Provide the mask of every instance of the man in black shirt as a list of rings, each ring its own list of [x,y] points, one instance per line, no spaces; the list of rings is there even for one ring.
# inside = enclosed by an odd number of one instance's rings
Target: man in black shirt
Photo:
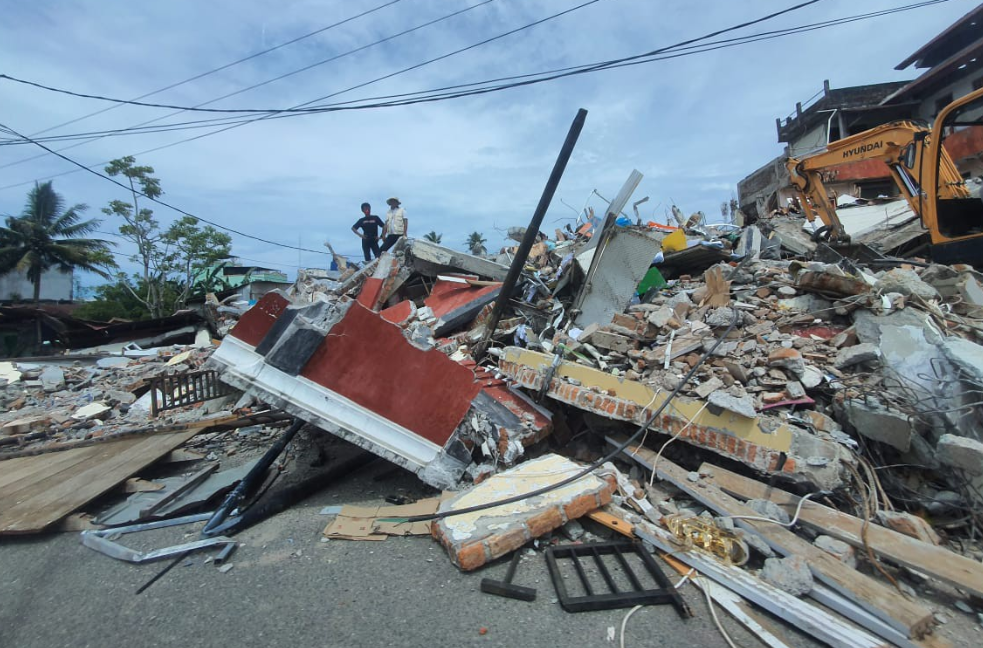
[[[363,215],[352,227],[352,231],[362,239],[362,248],[365,262],[369,262],[372,258],[371,254],[378,258],[380,254],[379,239],[379,229],[383,227],[384,223],[381,218],[375,215],[371,215],[371,208],[369,203],[362,203],[361,208]],[[357,230],[362,229],[361,233]]]

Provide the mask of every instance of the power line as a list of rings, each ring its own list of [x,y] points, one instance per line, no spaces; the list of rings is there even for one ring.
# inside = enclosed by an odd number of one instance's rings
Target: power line
[[[638,55],[602,62],[451,86],[430,90],[328,104],[313,107],[310,112],[327,112],[400,106],[472,96],[509,89],[575,75],[664,60],[796,34],[901,12],[950,1],[946,0],[930,0],[901,7],[788,28],[696,45],[692,43],[767,20],[783,13],[787,13],[819,1],[813,0],[773,14],[700,37]],[[307,114],[307,112],[286,114],[289,110],[270,109],[265,117],[231,121],[227,118],[164,125],[152,131],[142,131],[136,134],[211,127],[222,121],[233,125],[217,131],[175,142],[133,155],[141,155],[213,134],[262,119],[276,119]],[[477,86],[513,79],[527,79],[523,82],[498,85],[454,93],[442,93],[441,91]],[[362,101],[367,101],[382,98],[404,98],[399,100],[372,104],[350,105]],[[99,132],[100,136],[130,134],[131,129]],[[1,190],[30,184],[33,180],[0,187]],[[77,172],[73,170],[42,178],[49,179]],[[86,137],[87,133],[63,137]]]
[[[389,6],[396,4],[403,0],[390,0],[385,3],[345,19],[318,29],[274,46],[201,73],[134,98],[130,101],[137,101],[200,79],[293,44],[378,11]],[[111,106],[56,125],[31,134],[32,137],[41,134],[69,125],[112,110],[120,106]],[[10,163],[0,166],[0,169],[43,157],[47,154],[42,154]],[[63,149],[73,148],[77,145]]]
[[[152,108],[172,109],[176,111],[157,119],[162,119],[185,112],[228,113],[288,113],[293,112],[306,113],[317,109],[305,108],[265,109],[236,109],[206,108],[202,107],[297,74],[389,41],[491,3],[496,0],[484,0],[479,3],[429,21],[362,46],[285,73],[193,106],[186,106],[118,99],[105,96],[78,92],[51,86],[1,73],[0,78],[44,90],[81,98],[112,102],[119,106],[128,105]]]
[[[269,114],[273,119],[315,112],[327,112],[400,106],[425,102],[450,99],[513,88],[523,84],[498,85],[466,92],[438,94],[443,91],[485,85],[502,81],[556,75],[532,80],[532,84],[571,75],[597,71],[663,60],[766,40],[910,10],[950,0],[929,0],[911,5],[787,28],[695,45],[676,44],[643,54],[616,60],[575,66],[456,85],[424,91],[372,97],[299,109],[228,109],[235,112],[259,112]],[[41,138],[45,141],[91,138],[96,139],[106,136],[155,133],[205,128],[220,124],[243,124],[254,120],[235,117],[171,123],[150,129],[128,128]],[[368,104],[362,102],[393,98],[400,100]],[[669,51],[683,52],[672,56],[655,56]],[[721,31],[730,31],[748,25],[746,23]],[[712,35],[707,35],[693,41],[706,39]],[[108,101],[123,101],[104,97]],[[24,143],[21,139],[9,142]],[[760,22],[772,15],[752,22]],[[184,110],[194,110],[193,106]]]
[[[156,198],[150,196],[118,181],[111,177],[98,172],[58,152],[51,149],[31,138],[18,132],[4,124],[0,123],[0,129],[4,130],[33,143],[50,153],[94,175],[110,182],[128,191],[134,191],[145,198],[179,213],[196,219],[218,228],[252,240],[288,249],[311,252],[322,255],[323,251],[284,244],[259,237],[228,227],[194,214]]]
[[[176,111],[135,125],[126,130],[139,128],[188,111],[225,112],[221,109],[207,109],[202,107],[251,90],[340,59],[432,25],[444,21],[485,5],[496,0],[485,0],[479,3],[437,18],[375,41],[266,80],[189,107],[160,104],[143,103],[132,100],[116,100],[124,104],[166,108],[176,108]],[[0,74],[0,78],[5,78],[44,89],[58,91],[58,89]],[[18,165],[25,162],[37,159],[47,155],[43,153],[38,155],[1,165],[0,169]],[[90,141],[96,141],[108,135],[100,135],[58,150],[62,151],[80,146]],[[66,92],[74,96],[100,98],[95,95],[85,95],[81,93]],[[147,132],[165,132],[169,129],[146,131]],[[135,154],[140,155],[157,149]],[[244,111],[229,111],[237,114]]]
[[[488,43],[525,30],[594,4],[602,0],[589,0],[574,7],[554,14],[479,42],[440,56],[386,75],[316,99],[293,106],[292,108],[300,108],[311,103],[342,94],[413,70],[467,51]],[[229,126],[223,127],[211,132],[183,139],[137,153],[131,154],[132,156],[143,155],[213,135],[257,121],[263,120],[282,111],[275,111],[271,113]],[[22,185],[26,183],[19,183],[5,187],[0,187],[0,190]],[[74,172],[74,171],[49,176],[56,177]],[[92,166],[102,166],[107,161]],[[820,0],[811,0],[815,2]]]

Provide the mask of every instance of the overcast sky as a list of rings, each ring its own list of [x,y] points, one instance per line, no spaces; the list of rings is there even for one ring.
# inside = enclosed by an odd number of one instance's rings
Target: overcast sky
[[[365,200],[382,216],[389,195],[402,199],[414,237],[435,229],[448,246],[462,248],[469,231],[481,231],[497,251],[509,226],[527,224],[577,108],[588,109],[587,122],[542,228],[550,232],[581,209],[594,189],[611,199],[634,168],[645,176],[634,198],[651,197],[640,209],[643,217],[664,221],[668,205],[718,216],[720,203],[736,195],[736,182],[781,152],[774,123],[822,89],[824,78],[837,87],[915,78],[916,70],[894,71],[895,65],[977,4],[976,0],[953,0],[935,6],[777,39],[445,102],[264,120],[137,157],[138,163],[154,166],[169,203],[211,220],[275,242],[319,250],[328,238],[339,252],[360,257],[359,241],[349,230]],[[234,0],[143,2],[124,0],[5,0],[0,30],[0,72],[73,91],[131,99],[385,4],[389,0]],[[582,4],[580,0],[403,0],[365,16],[220,72],[144,99],[159,103],[191,106],[343,53],[467,7],[476,7],[453,18],[208,106],[222,108],[286,108],[384,76]],[[739,2],[720,0],[601,0],[556,19],[409,72],[337,96],[336,101],[402,93],[588,63],[637,54],[725,28],[797,4],[794,0]],[[28,135],[112,105],[53,93],[0,80],[0,122]],[[211,129],[105,138],[66,150],[63,154],[91,166],[204,133]],[[0,215],[19,213],[33,181],[77,168],[48,155],[0,170]],[[915,0],[826,0],[729,36],[794,26],[909,4]],[[326,257],[234,236],[233,251],[247,263],[279,268],[293,276],[297,265],[324,267]],[[86,202],[93,217],[112,199],[128,199],[123,190],[88,173],[75,172],[54,178],[54,187],[69,203]],[[130,127],[174,111],[127,105],[43,134],[47,136]],[[40,148],[0,145],[0,166],[38,155]],[[165,225],[179,215],[158,205],[154,213]],[[216,115],[183,113],[160,123],[208,118]],[[101,230],[116,233],[119,224],[107,218]]]

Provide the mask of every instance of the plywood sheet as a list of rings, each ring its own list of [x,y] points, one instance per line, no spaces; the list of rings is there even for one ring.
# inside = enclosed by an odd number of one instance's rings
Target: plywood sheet
[[[198,433],[199,428],[183,432],[136,437],[56,453],[9,460],[3,463],[3,476],[0,480],[0,535],[39,532],[117,485],[170,452]]]

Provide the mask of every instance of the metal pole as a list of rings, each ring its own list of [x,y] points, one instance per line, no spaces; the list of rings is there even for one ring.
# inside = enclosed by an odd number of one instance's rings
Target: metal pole
[[[475,360],[479,362],[486,352],[503,311],[511,296],[533,245],[538,235],[540,227],[585,122],[587,114],[587,109],[580,109],[572,123],[548,181],[506,277],[487,323],[485,332],[474,353]]]

